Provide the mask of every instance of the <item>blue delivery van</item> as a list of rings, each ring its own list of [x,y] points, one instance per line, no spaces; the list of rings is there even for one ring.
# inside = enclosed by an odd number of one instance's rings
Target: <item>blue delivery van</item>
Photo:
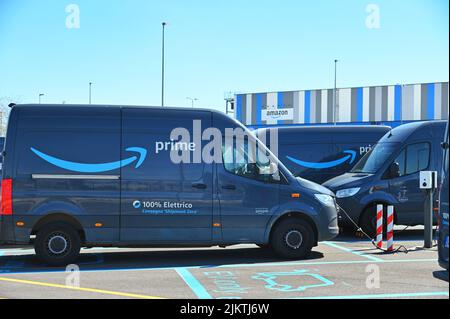
[[[4,142],[5,138],[4,137],[0,137],[0,152],[3,151],[4,146]],[[0,155],[0,174],[1,174],[3,162],[2,163],[2,158]],[[0,195],[1,193],[1,183],[0,185]]]
[[[290,171],[294,175],[320,184],[332,178],[350,171],[353,167],[390,129],[388,126],[357,125],[353,126],[290,126],[258,129],[255,133],[262,140],[268,141],[265,144],[273,151],[270,137],[271,131],[276,131],[278,138],[278,144],[277,156]]]
[[[449,236],[448,232],[449,226],[449,121],[447,124],[444,143],[443,141],[442,146],[444,152],[441,172],[441,182],[439,190],[439,223],[438,246],[439,264],[448,271],[449,267]]]
[[[334,194],[323,186],[295,177],[241,124],[222,113],[211,110],[120,106],[40,105],[14,105],[10,113],[5,148],[3,153],[2,196],[0,215],[0,242],[14,245],[33,244],[38,257],[49,265],[62,265],[73,262],[77,257],[81,247],[111,246],[120,247],[192,247],[225,246],[243,243],[252,243],[262,246],[269,246],[283,258],[304,258],[319,241],[331,239],[338,234],[337,211]]]
[[[404,124],[387,133],[353,168],[350,172],[332,179],[322,184],[336,193],[337,201],[340,207],[370,236],[374,236],[376,227],[376,204],[395,205],[394,219],[395,224],[404,225],[424,225],[424,210],[425,192],[419,188],[419,177],[420,171],[439,171],[442,163],[442,151],[441,144],[444,134],[446,121],[429,121]],[[345,214],[340,214],[340,224],[344,227],[352,227],[352,223]]]

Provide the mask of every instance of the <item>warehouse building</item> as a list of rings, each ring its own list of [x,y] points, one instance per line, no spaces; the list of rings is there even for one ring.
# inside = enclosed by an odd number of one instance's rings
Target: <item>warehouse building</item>
[[[246,125],[252,126],[292,124],[351,123],[366,123],[401,122],[421,120],[448,119],[448,82],[439,82],[437,83],[430,83],[368,87],[340,88],[336,90],[332,89],[305,90],[299,91],[263,93],[239,94],[235,95],[235,118]]]

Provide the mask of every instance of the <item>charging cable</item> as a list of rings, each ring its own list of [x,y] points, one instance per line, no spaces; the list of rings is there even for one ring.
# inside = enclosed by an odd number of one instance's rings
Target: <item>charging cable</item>
[[[361,233],[370,240],[373,246],[378,250],[382,251],[386,253],[397,253],[402,252],[406,254],[410,251],[406,248],[406,247],[402,245],[393,251],[389,251],[386,249],[381,248],[376,245],[375,240],[368,235],[347,213],[340,205],[336,203],[338,207],[346,216],[352,223],[357,229],[357,231]],[[401,232],[406,230],[409,226],[404,229],[399,232]]]

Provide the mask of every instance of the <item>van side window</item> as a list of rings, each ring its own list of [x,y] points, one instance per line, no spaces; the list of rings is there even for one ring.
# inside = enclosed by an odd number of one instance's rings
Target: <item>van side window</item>
[[[429,165],[430,149],[430,145],[427,143],[418,143],[420,144],[415,144],[407,146],[406,159],[406,170],[405,174],[407,175],[415,173],[427,169]]]
[[[399,170],[399,177],[404,176],[406,171],[406,151],[404,148],[400,154],[394,161],[394,162],[398,164]]]
[[[279,171],[272,173],[264,173],[264,171],[269,171],[271,164],[270,158],[265,154],[264,150],[257,146],[253,148],[247,140],[243,142],[237,143],[235,139],[233,145],[228,145],[232,143],[223,143],[223,164],[226,171],[235,175],[267,182],[274,182],[279,183],[281,179]]]
[[[410,145],[405,148],[394,161],[399,167],[399,177],[416,173],[421,171],[427,169],[429,165],[430,153],[430,145],[427,143],[419,143]]]

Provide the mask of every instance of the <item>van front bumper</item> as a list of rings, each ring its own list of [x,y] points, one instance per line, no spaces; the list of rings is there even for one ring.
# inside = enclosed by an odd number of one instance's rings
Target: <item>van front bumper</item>
[[[334,238],[339,235],[338,216],[338,212],[336,207],[332,207],[326,206],[328,207],[323,207],[320,213],[319,218],[320,219],[317,223],[318,229],[318,242],[323,241],[330,240]]]

